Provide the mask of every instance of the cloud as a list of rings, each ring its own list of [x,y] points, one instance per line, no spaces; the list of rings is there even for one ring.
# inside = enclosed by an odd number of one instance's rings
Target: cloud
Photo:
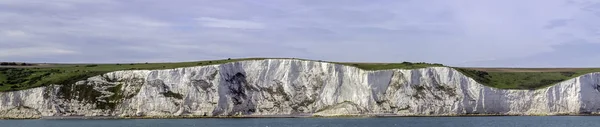
[[[76,53],[76,52],[63,49],[52,48],[46,47],[29,47],[27,48],[20,48],[6,49],[2,49],[2,51],[0,53],[0,58],[13,57],[28,57],[35,56],[61,55],[72,54]]]
[[[5,36],[12,37],[23,37],[27,36],[27,33],[23,32],[24,31],[12,30],[7,30],[2,32]]]
[[[552,29],[558,27],[566,26],[569,20],[567,19],[560,19],[556,20],[553,20],[548,22],[548,25],[544,26],[544,28],[548,29]]]
[[[201,17],[196,19],[197,20],[198,20],[202,26],[207,27],[225,28],[229,28],[248,29],[262,29],[266,27],[263,24],[256,22],[240,20],[221,19],[209,17]]]
[[[503,1],[481,0],[430,0],[426,1],[402,0],[363,1],[359,0],[339,0],[323,1],[315,0],[219,1],[197,0],[178,0],[170,1],[148,0],[117,1],[111,0],[3,0],[0,4],[0,52],[11,52],[0,56],[1,61],[62,62],[150,62],[183,61],[244,57],[295,57],[336,61],[385,62],[420,61],[466,66],[487,65],[514,66],[510,63],[497,64],[486,61],[511,60],[525,58],[547,59],[548,65],[580,65],[576,63],[562,64],[560,60],[543,57],[574,52],[576,48],[560,48],[567,45],[583,43],[589,46],[600,42],[600,20],[598,2],[582,0],[537,0],[529,1],[507,0]],[[600,54],[591,50],[588,54]],[[523,63],[523,66],[539,64]]]
[[[517,58],[501,59],[493,60],[475,61],[463,64],[459,64],[456,66],[483,67],[551,67],[591,67],[595,68],[600,67],[597,63],[600,63],[600,55],[597,50],[598,47],[600,47],[600,43],[575,42],[552,46],[554,47],[555,51],[546,52],[530,56],[523,57]]]

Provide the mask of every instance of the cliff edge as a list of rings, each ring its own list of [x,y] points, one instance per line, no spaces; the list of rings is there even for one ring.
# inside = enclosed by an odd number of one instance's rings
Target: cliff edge
[[[135,117],[215,117],[238,116],[288,116],[301,115],[324,116],[357,115],[431,116],[478,115],[583,115],[600,113],[600,73],[591,73],[574,78],[543,89],[531,90],[510,90],[498,89],[485,86],[449,67],[433,67],[409,70],[398,69],[374,71],[364,70],[349,66],[322,62],[287,59],[267,59],[265,60],[251,60],[215,65],[159,70],[143,70],[117,71],[96,76],[71,84],[57,84],[25,90],[0,93],[0,118],[39,118],[45,116],[96,116]]]

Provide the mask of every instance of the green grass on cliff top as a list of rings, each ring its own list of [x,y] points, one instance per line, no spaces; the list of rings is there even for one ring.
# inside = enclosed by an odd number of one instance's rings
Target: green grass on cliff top
[[[0,67],[0,92],[5,91],[11,91],[28,89],[53,84],[71,84],[84,79],[109,72],[123,70],[140,70],[163,69],[170,69],[184,67],[213,65],[248,60],[263,60],[268,58],[248,58],[244,59],[217,60],[205,61],[188,62],[172,63],[140,63],[126,64],[122,63],[118,64],[42,64],[35,66],[26,66]],[[526,72],[512,71],[501,71],[490,69],[454,68],[480,83],[488,86],[505,89],[534,89],[543,88],[553,84],[573,78],[591,72],[600,72],[600,69],[567,69],[551,71],[535,70]],[[430,67],[440,67],[445,65],[440,64],[420,63],[412,63],[408,62],[400,63],[353,63],[329,62],[343,65],[352,66],[366,70],[406,69],[414,69]],[[287,58],[276,58],[279,59],[289,59]]]
[[[457,70],[478,82],[487,86],[503,89],[527,89],[532,90],[536,89],[545,88],[567,80],[572,79],[585,74],[596,72],[600,72],[600,68],[532,68],[466,68],[454,68]]]
[[[378,70],[397,69],[415,69],[431,67],[441,67],[445,66],[441,64],[423,63],[424,62],[416,63],[405,62],[401,63],[343,63],[335,62],[333,63],[340,64],[349,66],[353,66],[361,69],[368,70]]]

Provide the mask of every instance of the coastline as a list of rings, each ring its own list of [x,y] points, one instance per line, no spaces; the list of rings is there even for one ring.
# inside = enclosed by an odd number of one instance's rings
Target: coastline
[[[550,116],[554,115],[589,116],[595,106],[594,101],[582,103],[583,97],[600,95],[594,89],[582,89],[595,84],[597,80],[591,79],[595,74],[588,75],[577,79],[569,80],[545,90],[503,90],[483,86],[452,68],[439,67],[414,70],[402,70],[378,72],[371,72],[344,66],[326,66],[340,69],[334,70],[321,69],[325,66],[313,63],[314,68],[322,67],[319,71],[304,74],[305,79],[283,78],[273,75],[302,75],[294,72],[303,72],[294,69],[305,63],[290,64],[285,61],[274,61],[283,63],[272,67],[289,67],[289,69],[279,69],[268,75],[263,73],[269,72],[269,68],[251,69],[266,66],[264,61],[256,63],[247,63],[246,68],[229,67],[217,68],[193,68],[162,71],[122,71],[110,73],[83,81],[76,85],[57,86],[2,93],[2,104],[6,104],[4,116],[10,118],[39,119],[167,119],[222,118],[255,118],[360,117],[443,117],[498,116]],[[270,82],[264,79],[280,79],[286,82],[300,82],[304,85],[302,89],[292,83],[283,83],[279,80]],[[220,112],[210,114],[216,116],[198,116],[211,110]],[[249,82],[257,82],[254,84],[268,84],[263,87],[251,86]],[[255,103],[271,110],[257,110]],[[296,110],[308,111],[307,115],[299,115]],[[246,90],[227,91],[227,88],[242,88]],[[200,78],[180,78],[195,74]],[[259,115],[234,115],[242,112]],[[555,94],[563,91],[575,91],[565,94]],[[258,97],[250,99],[244,97],[250,95]],[[246,99],[243,103],[232,99]],[[263,114],[286,114],[284,115],[261,115]],[[190,79],[198,79],[198,82],[191,82]],[[246,75],[254,80],[248,81]],[[63,117],[60,115],[78,115]],[[331,77],[327,78],[328,73]]]
[[[413,117],[499,117],[522,116],[529,116],[533,117],[538,116],[600,116],[600,114],[568,114],[546,115],[519,115],[497,114],[493,114],[477,115],[473,114],[463,115],[405,115],[383,114],[360,114],[338,115],[322,116],[318,115],[314,115],[253,115],[231,116],[150,116],[130,117],[108,116],[44,116],[36,118],[0,118],[0,120],[106,120],[135,119],[244,119],[267,118],[390,118],[399,117],[397,118],[406,117],[406,118]]]

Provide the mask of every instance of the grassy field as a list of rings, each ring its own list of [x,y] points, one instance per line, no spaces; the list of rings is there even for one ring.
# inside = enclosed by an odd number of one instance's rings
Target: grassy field
[[[401,63],[343,63],[335,62],[333,63],[341,64],[349,66],[352,66],[366,70],[377,70],[396,69],[416,69],[430,67],[442,67],[445,65],[440,64],[422,63],[424,62],[416,63],[405,62]]]
[[[466,75],[472,78],[478,82],[487,86],[504,89],[536,89],[545,88],[554,84],[577,77],[586,74],[594,72],[600,72],[600,68],[454,68]]]

